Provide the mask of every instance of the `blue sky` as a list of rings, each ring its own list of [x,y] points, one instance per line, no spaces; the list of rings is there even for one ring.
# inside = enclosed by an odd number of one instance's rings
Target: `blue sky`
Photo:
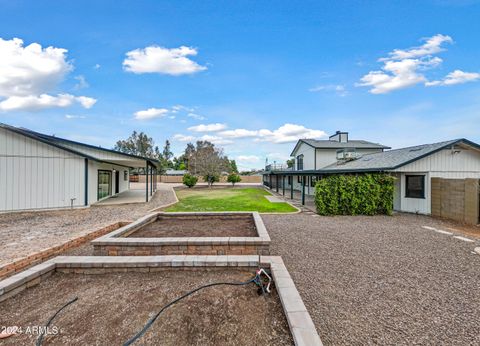
[[[464,137],[480,143],[480,40],[480,1],[335,1],[271,2],[249,1],[89,1],[0,1],[0,122],[112,148],[116,140],[128,137],[133,130],[146,132],[160,145],[169,138],[177,155],[183,150],[187,141],[202,138],[216,142],[243,168],[262,167],[266,157],[271,161],[282,161],[287,158],[297,138],[308,137],[323,138],[337,130],[350,131],[350,138],[370,140],[394,147],[398,147]]]

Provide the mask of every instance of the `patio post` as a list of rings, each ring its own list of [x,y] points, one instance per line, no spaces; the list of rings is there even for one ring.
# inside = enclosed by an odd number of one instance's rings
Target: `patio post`
[[[282,175],[282,193],[284,197],[285,194],[285,175]]]
[[[279,190],[278,184],[279,186],[279,177],[280,176],[276,175],[276,190],[277,194]]]
[[[150,196],[154,195],[153,194],[153,167],[150,167]]]
[[[293,199],[293,183],[294,179],[293,178],[293,174],[291,177],[290,192],[290,199]]]
[[[147,203],[149,199],[148,196],[149,198],[148,187],[148,161],[147,161],[145,169],[145,173],[146,185],[146,201]]]
[[[271,190],[272,186],[272,176],[270,173],[269,178],[269,187]]]
[[[305,205],[305,176],[302,176],[302,205]]]

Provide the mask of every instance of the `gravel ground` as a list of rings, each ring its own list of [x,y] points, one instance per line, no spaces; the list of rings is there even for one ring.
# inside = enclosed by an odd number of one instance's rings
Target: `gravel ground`
[[[272,239],[271,253],[282,256],[313,319],[325,345],[364,345],[368,344],[399,345],[425,344],[434,345],[480,345],[480,256],[472,253],[473,248],[480,245],[457,240],[451,236],[420,228],[424,225],[443,229],[451,224],[423,216],[400,214],[393,216],[322,217],[309,213],[284,215],[261,215]]]
[[[17,296],[1,303],[0,326],[17,326],[22,328],[23,333],[3,340],[2,345],[33,345],[38,336],[26,333],[29,326],[43,326],[56,310],[74,297],[79,297],[77,301],[61,312],[53,322],[50,328],[56,327],[60,329],[59,335],[45,337],[45,345],[121,345],[141,329],[152,315],[168,302],[199,286],[215,282],[244,282],[254,277],[254,271],[243,270],[195,271],[172,270],[155,273],[140,273],[136,272],[98,275],[56,274],[37,286],[22,292]],[[287,322],[276,290],[264,297],[257,294],[257,287],[253,283],[243,286],[217,286],[204,289],[177,303],[166,310],[135,345],[266,345],[277,346],[293,344]]]
[[[32,212],[0,214],[0,266],[50,247],[61,244],[69,240],[83,235],[118,221],[127,221],[134,220],[144,215],[150,210],[176,201],[172,186],[165,184],[159,184],[157,192],[150,202],[146,203],[112,206],[101,206],[82,209],[38,212]]]

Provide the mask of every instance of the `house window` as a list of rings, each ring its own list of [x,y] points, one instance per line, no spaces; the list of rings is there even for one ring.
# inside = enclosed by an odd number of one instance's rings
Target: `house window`
[[[303,170],[303,161],[304,155],[302,154],[297,156],[297,170]]]
[[[316,181],[317,183],[317,178],[316,176],[312,176],[310,179],[310,185],[311,187],[315,187]]]
[[[292,176],[288,176],[287,178],[288,182],[288,185],[292,185]]]
[[[423,175],[406,175],[405,180],[406,178],[406,190],[405,197],[408,198],[425,198],[425,176]]]
[[[128,181],[128,171],[124,171],[124,181]]]

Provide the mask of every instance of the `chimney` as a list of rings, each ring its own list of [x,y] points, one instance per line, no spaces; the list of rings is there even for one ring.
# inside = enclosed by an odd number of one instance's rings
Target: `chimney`
[[[336,133],[335,134],[330,136],[329,139],[331,141],[345,143],[349,142],[348,141],[348,132],[336,131]]]

